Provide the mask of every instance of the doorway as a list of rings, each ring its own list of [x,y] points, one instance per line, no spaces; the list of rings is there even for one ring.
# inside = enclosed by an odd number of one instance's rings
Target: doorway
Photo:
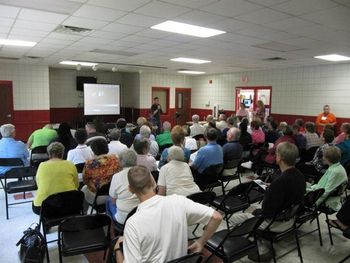
[[[236,112],[238,112],[240,108],[240,104],[244,102],[245,106],[249,113],[249,119],[252,120],[253,113],[256,109],[257,107],[256,103],[259,99],[260,100],[264,103],[266,112],[265,111],[265,116],[269,116],[271,112],[272,105],[271,101],[272,93],[272,87],[270,86],[257,86],[253,87],[236,87],[235,108]]]
[[[7,123],[12,123],[13,111],[14,111],[13,106],[13,101],[12,82],[10,81],[0,81],[0,97],[2,101],[1,100],[0,107],[0,125]]]
[[[175,91],[175,99],[176,97],[175,106],[176,112],[175,114],[176,124],[180,125],[184,125],[187,122],[191,120],[191,89],[189,88],[176,88]]]

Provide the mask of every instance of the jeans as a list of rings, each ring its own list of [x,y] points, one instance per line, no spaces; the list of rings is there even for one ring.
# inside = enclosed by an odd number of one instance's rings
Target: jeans
[[[111,197],[110,197],[106,200],[105,204],[106,210],[106,214],[110,216],[114,222],[115,220],[116,222],[115,215],[117,213],[117,209],[116,205],[113,201]]]

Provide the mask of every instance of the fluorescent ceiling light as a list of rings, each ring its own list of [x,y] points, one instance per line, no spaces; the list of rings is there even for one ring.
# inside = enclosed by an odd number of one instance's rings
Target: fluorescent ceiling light
[[[87,62],[71,61],[61,61],[60,64],[69,65],[74,65],[89,66],[94,66],[98,65],[97,63]]]
[[[151,28],[154,29],[170,32],[181,34],[194,36],[204,38],[210,37],[226,33],[225,31],[218,30],[189,24],[172,21],[168,20],[168,21],[152,26]]]
[[[346,61],[350,60],[350,57],[340,55],[336,54],[330,54],[328,55],[316,56],[313,58],[321,59],[323,60],[335,62],[340,61]]]
[[[181,70],[177,71],[178,73],[187,74],[191,74],[196,75],[205,74],[205,72],[198,71],[184,70]]]
[[[197,59],[193,58],[189,58],[179,57],[180,58],[176,58],[170,59],[171,61],[180,62],[188,63],[199,64],[209,63],[212,61],[206,60]]]
[[[0,39],[0,45],[4,45],[17,46],[32,47],[36,45],[37,43],[38,42],[26,41],[18,40],[4,39]]]

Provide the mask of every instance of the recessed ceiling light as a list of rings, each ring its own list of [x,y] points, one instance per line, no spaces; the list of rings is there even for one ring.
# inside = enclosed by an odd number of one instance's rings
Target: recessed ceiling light
[[[225,31],[218,30],[210,28],[207,28],[199,26],[183,23],[168,20],[168,21],[152,26],[151,28],[154,29],[170,32],[181,34],[194,36],[204,38],[210,37],[226,33]]]
[[[36,45],[37,43],[38,42],[26,41],[18,40],[4,39],[0,39],[0,45],[4,45],[17,46],[32,47]]]
[[[184,70],[180,70],[176,72],[184,74],[189,74],[198,75],[205,74],[205,72],[198,71]]]
[[[350,59],[350,57],[340,55],[336,54],[330,54],[328,55],[316,56],[313,58],[321,59],[323,60],[335,62],[340,61],[349,61]]]
[[[209,63],[212,61],[206,60],[197,59],[193,58],[189,58],[179,57],[180,58],[176,58],[170,59],[171,61],[180,62],[188,63],[199,64]]]
[[[98,65],[97,63],[87,62],[71,61],[61,61],[60,64],[69,65],[74,65],[89,66],[94,66]]]

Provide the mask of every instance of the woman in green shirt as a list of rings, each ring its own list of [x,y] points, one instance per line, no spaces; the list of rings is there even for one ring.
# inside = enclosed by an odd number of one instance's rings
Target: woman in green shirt
[[[326,200],[325,205],[335,211],[339,210],[341,206],[340,196],[334,196],[327,198],[330,193],[335,190],[339,186],[347,182],[348,180],[346,171],[340,163],[341,156],[341,152],[338,148],[334,146],[330,146],[324,150],[323,157],[324,162],[329,165],[329,167],[321,178],[318,183],[307,187],[307,191],[312,191],[317,189],[324,188],[325,190],[324,194],[319,198],[316,204],[319,205]]]
[[[78,188],[79,185],[77,169],[73,163],[69,161],[63,160],[64,151],[65,149],[62,143],[56,142],[52,142],[47,148],[48,154],[50,159],[48,161],[40,163],[36,176],[36,181],[38,189],[35,198],[33,202],[33,212],[40,215],[40,210],[42,202],[49,196],[56,193],[79,189]]]

